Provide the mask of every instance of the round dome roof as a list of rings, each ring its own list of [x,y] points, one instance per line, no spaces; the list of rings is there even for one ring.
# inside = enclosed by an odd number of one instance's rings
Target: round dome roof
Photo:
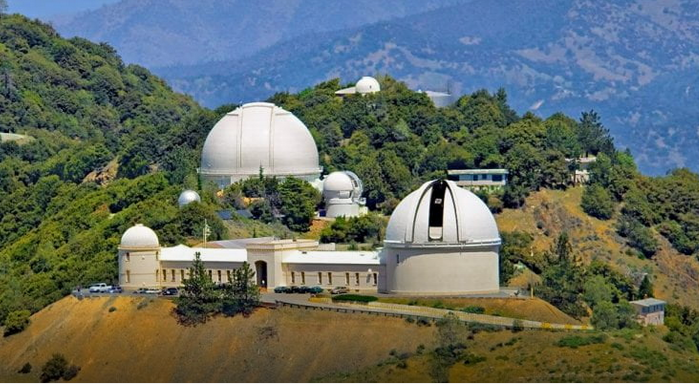
[[[149,248],[147,249],[159,248],[159,241],[155,232],[142,224],[137,224],[126,230],[122,236],[120,244],[120,248],[134,249]]]
[[[185,190],[179,195],[178,202],[179,207],[182,207],[188,204],[196,201],[197,202],[201,202],[201,199],[199,195],[196,191],[190,190]]]
[[[323,191],[352,191],[357,187],[356,182],[348,172],[342,171],[337,171],[328,175],[323,181]]]
[[[364,76],[356,83],[355,88],[357,93],[362,94],[372,93],[380,91],[380,84],[374,77]]]
[[[414,191],[399,203],[391,216],[387,227],[385,241],[386,245],[396,245],[415,246],[426,245],[431,246],[440,245],[465,245],[500,244],[501,240],[495,219],[485,203],[473,193],[458,186],[453,181],[439,180],[434,180],[423,184],[420,188]]]
[[[265,175],[292,176],[312,176],[320,173],[317,147],[313,138],[305,125],[291,113],[270,103],[248,103],[227,114],[217,123],[209,133],[204,144],[200,172],[208,176],[236,176],[241,178],[259,174],[261,166]]]

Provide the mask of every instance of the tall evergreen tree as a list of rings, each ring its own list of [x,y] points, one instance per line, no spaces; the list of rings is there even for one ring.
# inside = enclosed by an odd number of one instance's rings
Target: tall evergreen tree
[[[650,280],[646,274],[643,279],[640,285],[639,290],[639,298],[643,299],[644,298],[652,297],[654,296],[654,292],[653,286]]]
[[[259,287],[255,282],[255,273],[247,262],[243,262],[242,266],[234,271],[231,282],[226,287],[224,291],[224,295],[221,308],[223,313],[228,316],[233,316],[241,312],[244,316],[250,315],[255,307],[259,305],[260,297],[260,292]]]
[[[176,299],[176,305],[175,312],[181,324],[194,326],[198,324],[204,323],[218,310],[219,306],[220,297],[215,289],[215,285],[205,268],[199,252],[196,252],[192,266],[189,270],[189,277],[183,280],[183,288],[180,294],[180,297]]]

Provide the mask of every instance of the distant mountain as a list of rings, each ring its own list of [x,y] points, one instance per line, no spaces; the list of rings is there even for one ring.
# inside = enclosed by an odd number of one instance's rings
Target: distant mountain
[[[631,149],[645,173],[660,174],[673,167],[687,166],[699,169],[692,153],[699,147],[699,109],[696,105],[699,83],[699,4],[689,0],[595,2],[580,0],[557,1],[516,0],[512,1],[476,1],[358,28],[299,37],[281,42],[245,60],[211,63],[193,66],[155,69],[177,89],[190,94],[206,105],[213,106],[225,103],[265,98],[277,91],[294,91],[328,78],[339,77],[348,82],[366,74],[387,73],[404,81],[414,88],[448,89],[459,94],[477,89],[505,87],[518,111],[531,110],[544,115],[560,110],[575,115],[592,108],[599,111],[621,145]]]
[[[466,0],[275,0],[253,1],[241,0],[123,0],[118,3],[68,17],[56,17],[51,23],[65,37],[79,36],[100,42],[107,42],[116,48],[126,62],[136,63],[150,67],[178,64],[192,64],[215,60],[239,59],[279,42],[305,34],[345,29],[418,13],[461,2]]]

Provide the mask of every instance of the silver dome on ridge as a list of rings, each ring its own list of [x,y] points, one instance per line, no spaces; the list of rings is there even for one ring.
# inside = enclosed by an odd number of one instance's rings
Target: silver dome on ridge
[[[190,203],[195,202],[201,202],[201,200],[200,196],[196,191],[192,190],[185,190],[179,195],[178,200],[178,205],[180,208]]]

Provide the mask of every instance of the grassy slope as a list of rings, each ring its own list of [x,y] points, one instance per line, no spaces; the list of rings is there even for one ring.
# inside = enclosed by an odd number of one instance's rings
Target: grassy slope
[[[525,208],[517,210],[506,210],[496,217],[500,231],[522,231],[532,233],[535,239],[534,247],[538,250],[548,250],[561,230],[567,230],[570,234],[574,247],[587,262],[595,257],[611,263],[623,272],[641,271],[650,273],[654,283],[656,297],[699,308],[699,263],[695,258],[680,254],[663,238],[658,235],[661,247],[653,260],[643,260],[625,252],[629,249],[624,242],[615,232],[616,219],[604,221],[593,218],[585,214],[580,207],[582,188],[577,187],[563,191],[542,190],[529,197]]]
[[[414,350],[422,343],[429,345],[433,338],[434,328],[407,324],[404,320],[364,315],[352,315],[294,309],[260,310],[249,318],[217,318],[207,324],[193,328],[180,327],[170,313],[173,303],[162,299],[153,300],[145,307],[138,310],[138,303],[146,298],[104,298],[79,300],[69,297],[49,306],[32,317],[32,324],[24,332],[0,340],[0,381],[38,381],[41,366],[54,353],[61,353],[82,369],[75,380],[96,382],[107,381],[222,381],[226,382],[249,381],[307,381],[314,377],[371,366],[387,356],[391,349]],[[15,372],[27,361],[35,368],[29,375],[20,375]],[[108,312],[113,305],[117,311]]]
[[[488,333],[482,332],[467,342],[467,353],[485,357],[486,361],[467,365],[461,360],[449,368],[449,382],[602,382],[643,381],[690,382],[699,380],[699,354],[676,351],[661,339],[659,330],[653,331],[647,329],[638,334],[618,333],[608,338],[602,343],[574,348],[556,346],[557,341],[571,333],[545,331],[526,331],[516,334],[506,331]],[[432,354],[424,353],[420,355],[414,354],[406,360],[407,366],[401,369],[397,359],[386,359],[383,364],[349,374],[336,374],[324,377],[318,381],[339,382],[433,382],[431,374]]]

